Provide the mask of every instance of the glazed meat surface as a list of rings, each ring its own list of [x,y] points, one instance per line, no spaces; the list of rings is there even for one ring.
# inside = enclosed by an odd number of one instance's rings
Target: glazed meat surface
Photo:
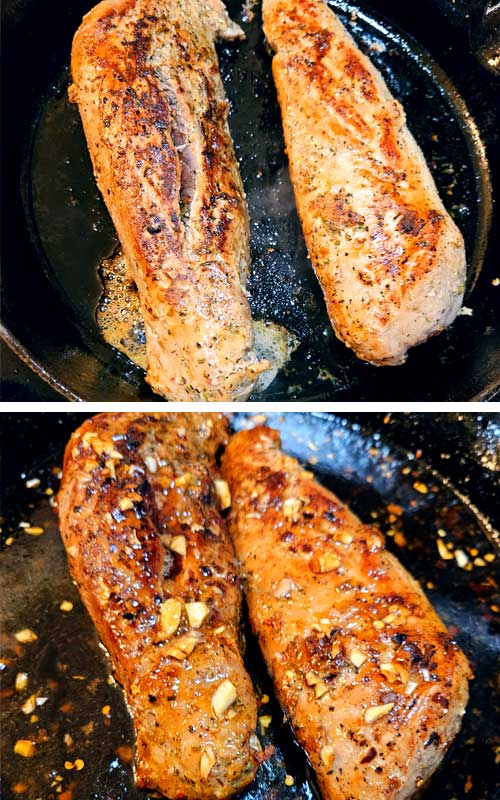
[[[469,664],[419,587],[394,556],[386,551],[382,534],[376,529],[365,525],[293,459],[281,453],[278,433],[260,426],[233,436],[225,453],[222,468],[232,495],[230,530],[242,568],[252,628],[257,636],[282,707],[315,769],[324,800],[404,800],[411,797],[432,775],[460,726],[468,697]]]
[[[58,499],[61,531],[72,573],[91,617],[111,657],[116,677],[124,688],[136,731],[135,763],[137,786],[161,792],[170,798],[197,800],[227,797],[251,783],[262,755],[256,733],[256,702],[252,686],[243,665],[239,643],[241,593],[232,545],[218,508],[225,503],[223,484],[217,482],[214,454],[227,438],[228,426],[220,414],[102,414],[85,423],[72,436],[66,450],[62,483]]]
[[[406,125],[403,109],[390,93],[382,77],[323,0],[263,0],[264,32],[275,53],[272,66],[280,104],[291,176],[308,251],[321,286],[335,334],[362,359],[377,365],[397,365],[404,361],[408,349],[442,330],[454,320],[462,303],[466,271],[463,237],[443,206],[422,153]]]
[[[249,260],[249,228],[245,197],[227,123],[228,106],[220,77],[214,41],[217,36],[233,39],[243,34],[229,19],[221,0],[104,0],[85,17],[72,44],[70,99],[78,104],[97,182],[110,213],[125,254],[128,272],[138,287],[146,332],[148,361],[147,379],[155,391],[172,400],[243,400],[251,393],[257,374],[269,365],[258,362],[254,351],[252,322],[245,289]]]

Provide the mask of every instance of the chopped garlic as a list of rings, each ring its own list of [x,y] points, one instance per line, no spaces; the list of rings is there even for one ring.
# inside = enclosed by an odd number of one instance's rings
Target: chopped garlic
[[[38,636],[31,630],[26,628],[19,631],[14,634],[17,641],[23,644],[29,643],[34,641],[38,639]]]
[[[399,676],[393,663],[389,662],[381,663],[379,668],[381,672],[387,680],[391,683],[395,682]]]
[[[340,644],[336,642],[334,642],[331,647],[331,654],[332,658],[336,658],[339,655],[340,651]]]
[[[35,754],[35,742],[28,740],[18,739],[14,746],[14,751],[15,753],[24,757],[33,757]]]
[[[188,633],[175,639],[170,646],[166,648],[165,653],[170,656],[179,660],[184,660],[187,656],[191,654],[200,640],[199,635],[195,635],[196,631],[192,633]]]
[[[320,681],[315,685],[314,689],[315,699],[319,699],[329,691],[329,687],[322,681]]]
[[[121,511],[125,511],[133,509],[134,505],[132,500],[127,497],[125,497],[120,499],[118,504]]]
[[[220,479],[216,479],[214,482],[216,492],[220,502],[220,506],[221,510],[225,510],[231,506],[231,496],[228,484],[225,480]]]
[[[186,472],[175,479],[175,485],[179,488],[183,488],[189,486],[191,482],[192,478],[192,474],[190,472]]]
[[[438,539],[436,543],[439,554],[442,560],[452,560],[454,556],[446,547],[446,546],[442,539]]]
[[[200,760],[200,773],[202,780],[206,779],[216,762],[216,757],[214,748],[210,746],[206,746],[203,750]]]
[[[406,684],[409,678],[409,673],[407,669],[400,663],[398,661],[394,661],[394,666],[399,674],[400,679],[402,683]]]
[[[170,545],[170,549],[180,555],[185,556],[187,551],[186,544],[186,537],[182,535],[177,535],[172,538]]]
[[[333,553],[326,553],[312,557],[310,563],[310,568],[314,573],[319,574],[328,573],[336,569],[340,566],[340,559]]]
[[[266,730],[270,725],[272,721],[272,716],[270,715],[263,715],[258,718],[261,732],[261,735],[265,735],[264,734]]]
[[[28,676],[25,672],[21,672],[17,674],[15,682],[15,688],[17,692],[23,691],[27,687],[28,683]]]
[[[287,498],[283,503],[283,514],[285,518],[290,519],[297,515],[300,510],[301,506],[301,501],[297,498]]]
[[[332,767],[334,759],[334,753],[332,745],[324,745],[320,751],[320,757],[321,761],[325,767],[328,770]]]
[[[386,704],[372,707],[368,709],[365,713],[364,718],[367,723],[371,723],[379,719],[387,714],[394,708],[395,704],[396,703],[392,702]]]
[[[68,612],[72,611],[73,607],[73,603],[70,601],[65,600],[60,603],[59,608],[60,610],[64,612]]]
[[[292,591],[296,588],[292,578],[282,578],[274,592],[274,596],[276,599],[289,598]]]
[[[353,647],[349,655],[350,660],[357,669],[367,660],[367,655],[360,650],[356,647]]]
[[[27,526],[29,527],[24,527],[24,532],[30,535],[34,536],[38,536],[44,533],[44,528],[40,526]]]
[[[305,678],[305,682],[307,686],[313,686],[319,683],[320,679],[313,671],[309,671],[306,675]]]
[[[144,462],[148,470],[152,473],[156,473],[157,469],[157,464],[156,459],[151,456],[152,455],[148,455],[144,457]]]
[[[36,694],[34,694],[29,697],[21,707],[21,711],[26,715],[32,714],[36,707]]]
[[[254,733],[250,735],[249,740],[249,747],[254,750],[258,752],[262,752],[262,747],[260,742],[256,734],[254,734]]]
[[[456,562],[459,567],[463,569],[469,562],[468,557],[464,551],[460,549],[457,549],[454,554]]]
[[[168,636],[173,635],[177,630],[180,623],[182,611],[182,602],[175,598],[169,598],[161,604],[160,619],[160,625],[162,632]]]
[[[201,627],[201,626],[210,614],[210,608],[203,602],[190,602],[185,604],[185,608],[188,618],[191,627],[196,629]]]
[[[26,488],[30,489],[33,488],[37,488],[40,484],[40,479],[36,478],[32,478],[28,480],[25,483]]]
[[[409,681],[406,686],[405,693],[409,697],[417,687],[418,683],[414,681]]]
[[[214,693],[211,701],[213,710],[218,717],[221,717],[224,713],[237,699],[237,693],[236,688],[232,682],[228,679],[225,679],[217,688]]]

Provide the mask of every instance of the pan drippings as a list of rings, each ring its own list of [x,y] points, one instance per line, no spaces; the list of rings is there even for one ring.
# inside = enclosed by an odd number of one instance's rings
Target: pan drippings
[[[121,352],[142,369],[146,370],[147,364],[145,329],[140,307],[139,296],[135,283],[127,276],[125,256],[119,246],[110,257],[104,259],[99,266],[98,271],[104,290],[96,311],[96,320],[106,342]],[[262,391],[270,385],[279,371],[285,366],[300,343],[298,339],[284,327],[270,321],[259,320],[254,323],[255,347],[259,358],[267,359],[273,367],[260,376],[257,382],[257,390]]]

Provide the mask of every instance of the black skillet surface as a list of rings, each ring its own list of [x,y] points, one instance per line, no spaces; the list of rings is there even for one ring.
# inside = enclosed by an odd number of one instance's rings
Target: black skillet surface
[[[500,652],[499,534],[493,529],[500,460],[500,417],[496,415],[401,415],[361,414],[341,416],[291,414],[269,416],[270,423],[281,430],[285,449],[312,465],[312,470],[366,521],[378,525],[388,536],[388,545],[421,582],[428,595],[472,662],[476,678],[471,684],[471,697],[461,732],[423,796],[427,800],[493,800],[500,777],[494,758],[500,753],[498,664]],[[4,461],[3,550],[0,559],[0,574],[4,588],[0,595],[3,670],[1,714],[3,757],[1,796],[7,800],[147,800],[149,795],[134,789],[130,761],[133,731],[119,688],[108,681],[109,664],[68,573],[64,552],[46,490],[57,487],[57,469],[68,434],[86,417],[82,414],[35,414],[31,415],[4,415],[3,451],[13,455]],[[269,701],[261,704],[260,714],[272,714],[272,722],[264,741],[277,747],[274,756],[261,769],[255,782],[238,800],[314,800],[314,783],[301,750],[294,743],[278,709],[256,643],[249,634],[246,659],[259,695],[269,694]],[[467,554],[471,569],[460,569],[455,560],[441,561],[437,550],[438,530],[446,531],[443,541]],[[13,754],[15,740],[33,739],[37,753],[31,759]],[[34,710],[37,720],[19,709],[33,693],[48,700]],[[25,627],[34,631],[39,639],[27,645],[18,645],[12,634]],[[18,672],[28,673],[30,683],[21,693],[12,690]],[[39,537],[23,532],[18,523],[26,521],[45,530]],[[257,422],[252,415],[237,414],[233,421],[237,428]],[[27,489],[24,481],[39,476],[40,487]],[[73,603],[73,610],[64,612],[59,607],[64,599]],[[284,784],[286,773],[294,777],[293,787]],[[485,559],[486,554],[497,554],[494,562]]]
[[[500,272],[491,232],[489,253],[483,261],[491,211],[488,167],[481,139],[490,147],[490,161],[497,141],[498,82],[473,57],[467,32],[476,47],[483,30],[479,21],[481,1],[423,0],[417,4],[400,4],[391,0],[373,0],[373,7],[352,5],[345,0],[331,1],[363,49],[367,50],[406,109],[410,126],[424,151],[445,202],[465,235],[469,266],[467,305],[473,316],[459,316],[452,329],[412,352],[404,367],[376,369],[361,362],[335,339],[330,329],[320,291],[307,260],[288,175],[278,109],[258,13],[252,22],[245,22],[246,42],[220,47],[221,68],[232,109],[230,121],[248,197],[252,224],[252,272],[249,288],[254,315],[286,325],[303,342],[288,367],[258,399],[360,400],[489,399],[500,384],[500,287],[495,284]],[[116,245],[113,228],[95,185],[77,111],[67,103],[67,66],[72,35],[91,3],[80,1],[67,4],[29,0],[6,0],[4,7],[5,99],[8,124],[5,137],[4,311],[5,337],[21,356],[69,399],[106,400],[139,400],[153,397],[139,368],[104,343],[94,320],[101,289],[95,267]],[[435,63],[405,31],[417,36],[458,85],[459,94]],[[239,20],[241,4],[232,0],[230,9]]]

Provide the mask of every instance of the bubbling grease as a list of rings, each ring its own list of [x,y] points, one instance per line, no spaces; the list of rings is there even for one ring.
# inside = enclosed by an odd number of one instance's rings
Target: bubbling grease
[[[143,370],[147,370],[146,335],[140,305],[139,296],[135,283],[127,275],[125,256],[119,246],[110,257],[103,259],[98,270],[103,286],[103,291],[96,313],[96,320],[106,342],[121,352]],[[284,367],[301,342],[284,327],[271,321],[254,321],[255,348],[260,359],[267,359],[272,367],[258,377],[255,390],[261,392],[271,384],[280,369]]]

